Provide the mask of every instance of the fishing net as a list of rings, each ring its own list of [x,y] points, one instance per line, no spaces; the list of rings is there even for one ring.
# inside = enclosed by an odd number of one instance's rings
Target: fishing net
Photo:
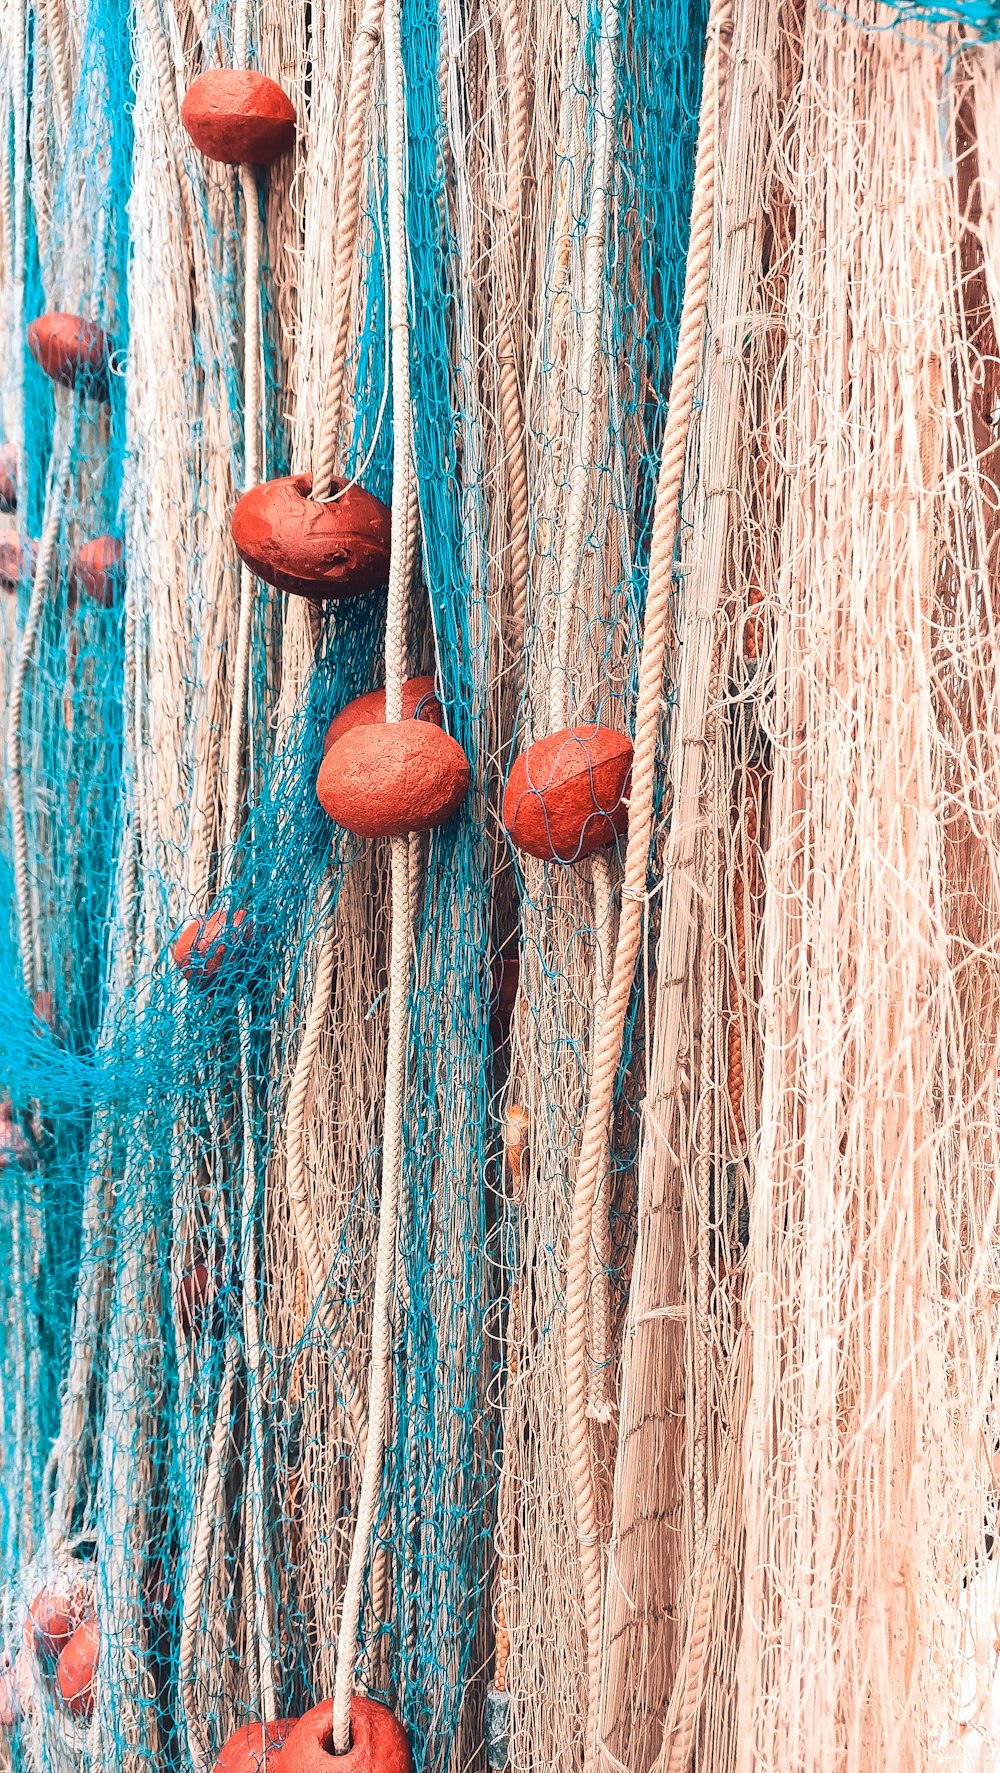
[[[754,0],[503,1],[287,0],[2,0],[0,174],[4,814],[0,862],[1,1757],[17,1767],[211,1769],[235,1730],[332,1700],[332,1748],[348,1749],[352,1691],[388,1706],[405,1725],[416,1769],[953,1769],[994,1765],[997,1207],[996,594],[1000,117],[995,7]],[[332,717],[379,687],[389,728],[438,718],[469,764],[469,791],[440,827],[364,838],[326,815],[315,789]],[[364,492],[392,510],[383,588],[323,604],[270,587],[239,559],[230,523],[243,492],[308,474],[315,509]],[[229,68],[270,76],[295,107],[294,144],[267,169],[212,160],[195,145],[186,97],[199,74]],[[602,844],[522,843],[518,794],[541,755],[625,756],[634,767]],[[59,314],[91,354],[73,387],[51,374]]]

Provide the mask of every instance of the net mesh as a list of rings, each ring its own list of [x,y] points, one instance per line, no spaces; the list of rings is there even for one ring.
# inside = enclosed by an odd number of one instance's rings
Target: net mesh
[[[288,0],[0,0],[0,459],[4,812],[0,857],[0,1487],[3,1563],[0,1758],[33,1769],[174,1767],[207,1773],[239,1726],[298,1715],[344,1683],[390,1707],[406,1726],[417,1771],[991,1767],[994,1591],[987,1533],[996,1482],[997,945],[995,672],[1000,113],[996,7],[785,0],[405,2],[400,19],[405,131],[396,163],[392,5]],[[412,492],[392,545],[404,581],[403,676],[429,676],[473,783],[454,820],[406,842],[406,935],[400,946],[399,841],[360,839],[328,819],[315,794],[328,722],[356,696],[389,682],[398,587],[319,607],[242,578],[229,520],[253,480],[333,471],[392,501],[404,416],[412,434]],[[635,731],[648,598],[665,597],[667,636],[643,920],[586,1256],[586,1460],[596,1519],[581,1526],[566,1318],[582,1134],[599,1075],[619,933],[625,836],[582,859],[543,861],[508,841],[504,785],[530,746],[570,726]],[[293,101],[296,146],[265,172],[211,162],[186,133],[180,105],[197,74],[250,61]],[[680,346],[691,211],[709,217],[710,281],[678,512],[656,497]],[[105,331],[106,386],[59,386],[28,349],[29,324],[61,311]],[[406,971],[398,1206],[386,1196],[399,948]],[[388,1326],[388,1409],[371,1410],[382,1325]],[[187,977],[172,950],[193,919],[204,949]],[[678,531],[657,579],[653,525]],[[405,331],[409,412],[391,369]],[[714,173],[695,146],[713,115]],[[76,1670],[55,1655],[75,1628]],[[598,1547],[597,1634],[588,1577]]]

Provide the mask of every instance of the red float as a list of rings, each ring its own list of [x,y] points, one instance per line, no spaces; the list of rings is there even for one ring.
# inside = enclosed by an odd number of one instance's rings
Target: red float
[[[182,1331],[186,1337],[199,1334],[208,1308],[215,1296],[215,1281],[208,1264],[203,1260],[198,1260],[183,1277],[178,1288],[178,1306]]]
[[[37,555],[37,542],[31,541],[23,544],[16,535],[0,535],[0,588],[9,593],[16,591],[20,584],[33,576]]]
[[[10,444],[4,444],[0,449],[0,512],[11,513],[17,509],[17,471],[18,465],[16,448]]]
[[[64,1704],[74,1717],[90,1718],[94,1707],[94,1686],[99,1654],[100,1639],[97,1621],[91,1617],[76,1629],[59,1656],[56,1674],[57,1687]]]
[[[82,594],[103,609],[111,609],[117,600],[124,575],[124,551],[122,542],[113,536],[103,535],[85,544],[77,552],[70,567],[70,588],[73,595]]]
[[[24,1171],[31,1172],[38,1166],[38,1151],[25,1134],[20,1124],[14,1120],[12,1103],[8,1100],[0,1101],[0,1174],[17,1164]]]
[[[192,920],[183,929],[172,950],[173,959],[187,980],[202,990],[214,982],[228,959],[246,945],[252,935],[252,923],[245,908],[231,912],[223,905],[203,918]]]
[[[513,764],[503,797],[503,822],[517,848],[545,861],[574,862],[614,843],[627,829],[633,746],[622,734],[601,726],[581,726],[561,730],[531,745]]]
[[[28,344],[32,355],[46,374],[62,386],[79,389],[93,398],[103,400],[108,396],[108,364],[111,342],[99,326],[83,317],[65,313],[53,313],[42,316],[28,327]]]
[[[53,1667],[77,1629],[86,1618],[89,1611],[88,1593],[85,1584],[76,1583],[67,1588],[55,1586],[43,1588],[31,1602],[25,1636],[28,1643],[43,1664]]]
[[[236,1731],[223,1746],[215,1765],[214,1773],[274,1773],[281,1749],[297,1720],[293,1719],[282,1719],[264,1724],[256,1722],[247,1725]]]
[[[390,550],[390,513],[387,507],[367,491],[340,478],[333,482],[333,491],[342,495],[323,502],[310,499],[311,476],[303,475],[263,483],[247,492],[236,505],[231,522],[232,537],[242,559],[256,575],[275,588],[319,602],[344,599],[384,588],[388,582]]]
[[[412,1763],[408,1738],[402,1725],[387,1708],[361,1696],[353,1696],[350,1708],[351,1744],[345,1753],[335,1755],[333,1747],[333,1700],[325,1700],[305,1714],[292,1730],[275,1764],[274,1773],[410,1773]]]
[[[358,725],[384,725],[386,700],[384,689],[378,689],[358,697],[340,710],[331,722],[325,736],[323,750],[324,756],[335,742]],[[443,724],[443,711],[435,693],[434,679],[428,675],[407,680],[402,686],[402,720],[420,719],[440,728]]]
[[[460,745],[441,729],[424,721],[408,721],[380,725],[355,725],[326,752],[317,781],[317,795],[326,813],[357,836],[371,838],[394,836],[438,828],[452,816],[466,795],[472,777],[469,762]]]
[[[296,120],[295,109],[279,84],[255,71],[213,68],[197,78],[187,92],[181,106],[181,120],[194,145],[210,160],[230,165],[249,164],[268,166],[294,145]]]

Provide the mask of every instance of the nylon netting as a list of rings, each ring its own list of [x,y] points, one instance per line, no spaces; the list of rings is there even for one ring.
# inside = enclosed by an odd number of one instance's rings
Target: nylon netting
[[[366,1693],[403,1721],[417,1769],[691,1773],[964,1769],[1000,1766],[994,1681],[998,1158],[996,683],[1000,76],[996,6],[790,0],[442,0],[0,0],[0,491],[4,772],[0,888],[0,1629],[0,1759],[35,1772],[152,1767],[207,1773],[236,1729],[335,1700]],[[471,789],[440,830],[368,841],[329,819],[315,793],[329,721],[357,696],[426,675],[470,767]],[[229,524],[244,489],[291,473],[346,477],[393,508],[387,591],[314,605],[242,570]],[[616,839],[581,859],[525,854],[505,831],[504,786],[533,742],[591,724],[637,745]],[[295,146],[266,171],[209,161],[186,133],[180,105],[201,71],[250,65],[278,82],[296,109]],[[103,385],[59,386],[29,350],[29,325],[62,311],[104,330]],[[42,1596],[90,1639],[95,1678],[74,1698],[39,1621]],[[192,919],[206,948],[187,977],[172,950]]]

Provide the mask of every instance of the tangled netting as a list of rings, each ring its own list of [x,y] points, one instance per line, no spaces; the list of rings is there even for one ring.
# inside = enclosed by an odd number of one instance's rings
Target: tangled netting
[[[404,1761],[364,1764],[364,1718],[400,1720],[418,1773],[984,1773],[1000,1765],[995,1562],[1000,1175],[1000,725],[995,671],[1000,520],[1000,23],[995,5],[741,0],[0,0],[0,691],[5,737],[0,873],[0,1762],[42,1773],[79,1769],[315,1773],[317,1759],[404,1773]],[[348,595],[309,599],[240,562],[231,525],[240,498],[292,474],[311,524],[367,520],[322,558]],[[277,81],[296,117],[281,153],[206,154],[191,86],[220,70]],[[468,766],[448,818],[383,817],[402,740]],[[381,688],[359,787],[327,729],[349,704]],[[251,1734],[330,1701],[311,1749]],[[546,771],[577,769],[567,802]]]

